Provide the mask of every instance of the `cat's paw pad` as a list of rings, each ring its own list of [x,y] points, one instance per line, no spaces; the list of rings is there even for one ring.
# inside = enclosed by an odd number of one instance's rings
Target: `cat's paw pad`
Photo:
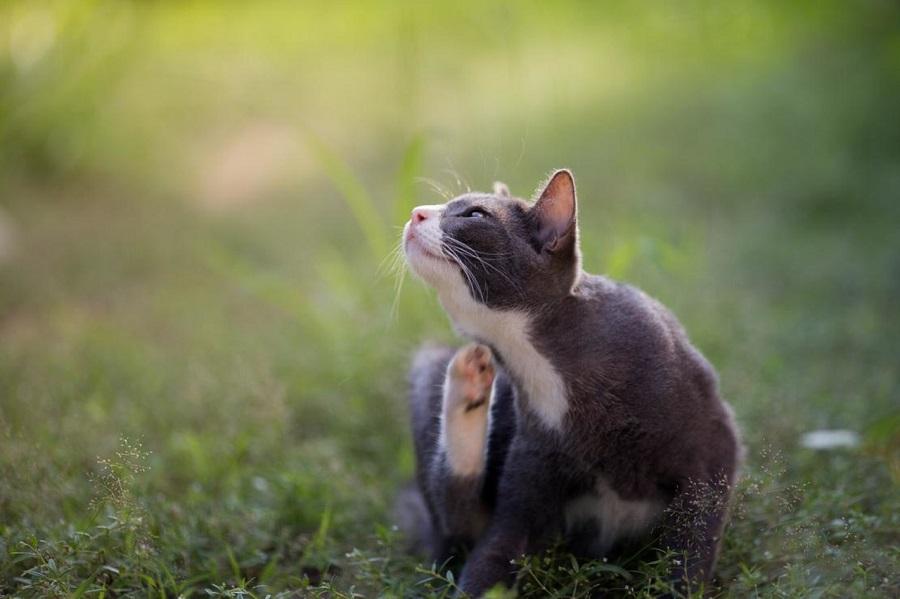
[[[452,386],[449,390],[453,402],[464,407],[466,412],[485,406],[489,402],[495,372],[491,350],[487,346],[473,343],[458,350],[451,363],[448,373],[448,383]]]

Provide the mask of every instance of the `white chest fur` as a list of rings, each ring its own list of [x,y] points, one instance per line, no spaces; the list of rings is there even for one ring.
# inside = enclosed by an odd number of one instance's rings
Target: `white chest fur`
[[[600,479],[594,492],[583,495],[569,502],[565,508],[566,529],[592,522],[596,527],[598,534],[593,543],[592,552],[599,556],[605,553],[619,540],[638,537],[649,531],[662,513],[664,507],[662,502],[653,500],[626,500],[621,497],[604,481]]]
[[[565,384],[551,363],[534,348],[529,337],[530,320],[526,313],[518,311],[505,311],[493,310],[473,300],[464,286],[446,293],[439,293],[440,300],[457,327],[466,335],[486,341],[495,346],[503,358],[505,365],[526,395],[526,409],[533,411],[544,425],[553,430],[561,430],[568,405]]]

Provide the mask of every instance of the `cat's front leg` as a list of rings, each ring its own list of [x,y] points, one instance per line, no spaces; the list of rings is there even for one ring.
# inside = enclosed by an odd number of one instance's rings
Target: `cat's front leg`
[[[669,577],[679,593],[688,594],[709,590],[709,586],[721,543],[732,491],[732,476],[723,475],[707,479],[686,479],[679,484],[677,493],[665,511],[662,543],[663,547],[673,553]]]
[[[460,587],[466,593],[477,598],[498,584],[513,584],[516,573],[512,561],[524,555],[542,551],[562,530],[562,516],[567,484],[563,469],[551,455],[535,450],[535,446],[517,437],[510,449],[500,481],[497,505],[489,527],[468,558],[462,574]]]
[[[428,478],[432,498],[435,504],[437,518],[442,535],[450,541],[461,541],[465,544],[473,543],[486,527],[488,515],[481,496],[486,460],[488,425],[488,415],[495,372],[491,350],[484,345],[470,344],[458,350],[448,365],[444,383],[438,450]]]
[[[486,460],[486,439],[488,423],[488,414],[495,371],[491,351],[486,345],[470,344],[458,350],[448,366],[444,387],[441,433],[440,441],[452,474],[459,477],[473,477],[483,473]]]

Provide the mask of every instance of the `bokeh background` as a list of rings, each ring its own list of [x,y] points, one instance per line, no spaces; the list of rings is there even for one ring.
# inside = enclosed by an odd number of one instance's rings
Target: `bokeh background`
[[[425,339],[458,343],[433,296],[414,280],[397,277],[394,250],[410,207],[502,180],[524,198],[552,168],[567,166],[577,175],[585,268],[637,284],[669,305],[720,372],[723,392],[736,411],[749,447],[748,465],[719,569],[720,593],[727,596],[897,596],[900,555],[900,342],[900,6],[891,1],[749,2],[242,2],[34,1],[0,4],[0,595],[148,594],[438,596],[452,589],[452,577],[406,556],[391,520],[392,497],[413,472],[405,399],[405,372],[410,354]],[[521,594],[578,596],[592,586],[636,596],[657,582],[653,563],[579,564],[552,556],[524,566]],[[802,435],[820,429],[848,430],[843,439],[814,450]]]

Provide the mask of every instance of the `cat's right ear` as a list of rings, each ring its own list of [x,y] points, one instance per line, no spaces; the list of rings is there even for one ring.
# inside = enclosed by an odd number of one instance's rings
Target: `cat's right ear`
[[[536,202],[531,209],[532,218],[535,225],[536,240],[544,250],[554,253],[573,248],[576,240],[576,195],[574,179],[571,172],[565,168],[554,172],[548,181]]]

